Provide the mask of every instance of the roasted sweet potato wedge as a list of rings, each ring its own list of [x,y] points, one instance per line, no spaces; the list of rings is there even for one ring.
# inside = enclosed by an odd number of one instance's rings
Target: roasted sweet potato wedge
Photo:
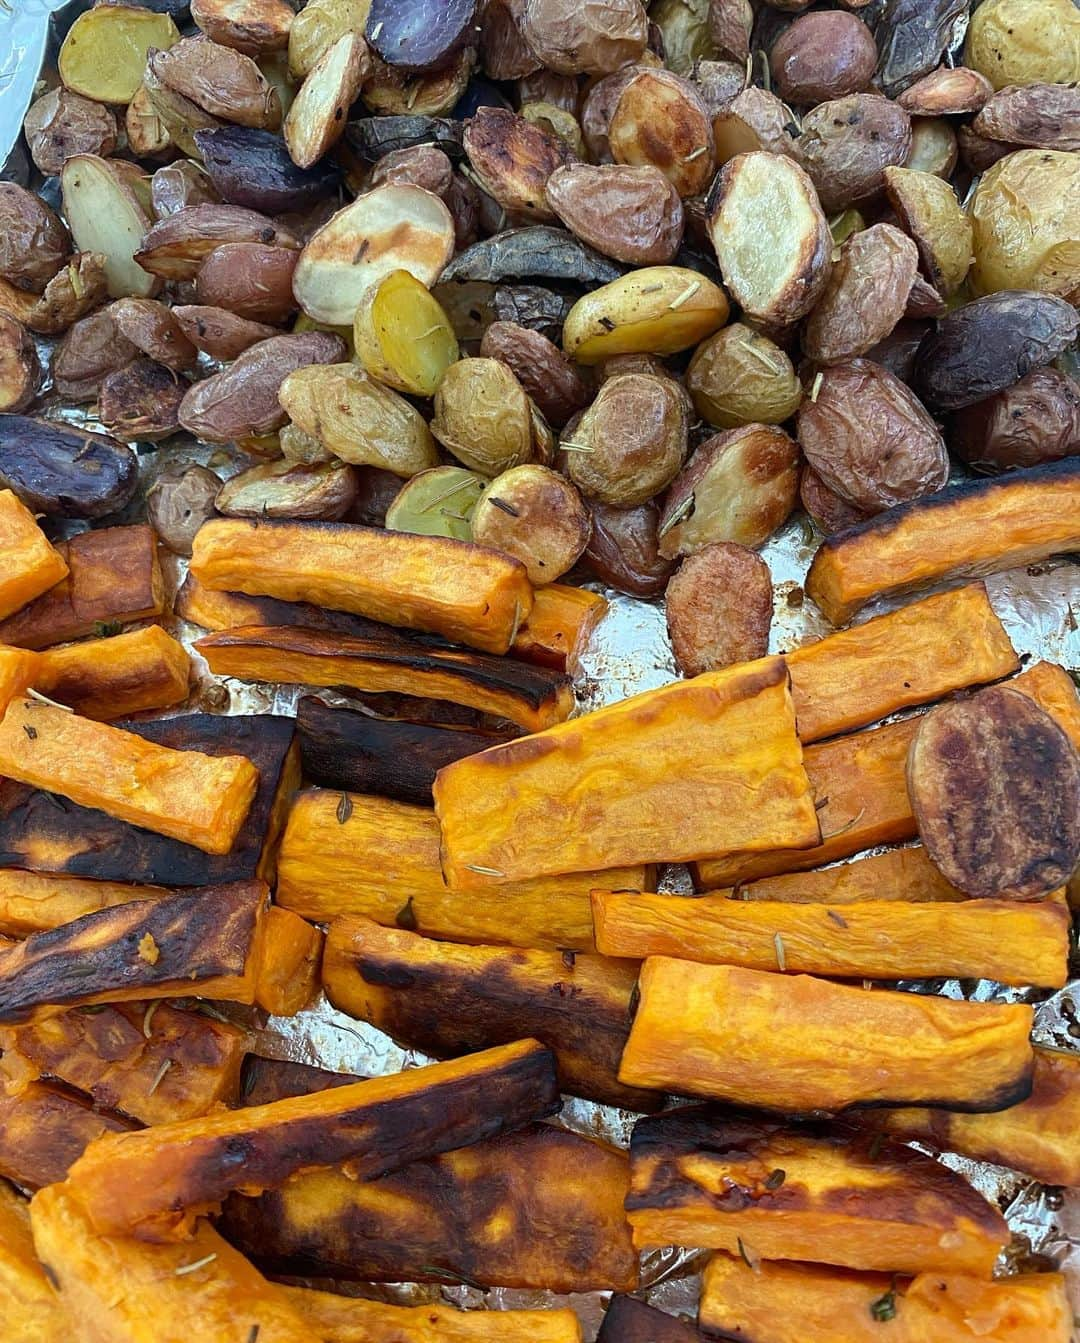
[[[16,1065],[27,1078],[52,1078],[88,1094],[97,1106],[151,1124],[198,1117],[223,1104],[235,1104],[238,1093],[240,1069],[247,1043],[245,1031],[197,1012],[178,1010],[163,1002],[102,1005],[90,1011],[76,1009],[37,1023],[0,1030],[5,1069],[12,1075]]]
[[[511,656],[573,674],[577,667],[580,653],[608,607],[606,599],[594,592],[562,584],[551,584],[536,590],[532,610],[518,631],[510,650]]]
[[[163,887],[129,885],[121,882],[101,881],[10,869],[0,871],[0,933],[22,937],[67,923],[86,914],[114,905],[153,898],[167,893]]]
[[[281,1016],[295,1015],[310,1003],[318,991],[320,967],[324,941],[322,932],[291,911],[274,906],[267,911],[261,946],[261,962],[256,976],[255,1003],[271,1014]]]
[[[259,778],[255,799],[231,852],[220,857],[56,797],[53,793],[8,781],[0,781],[0,865],[94,877],[98,880],[200,886],[260,878],[273,882],[277,848],[288,802],[299,783],[299,762],[292,719],[267,715],[229,716],[193,714],[163,720],[127,724],[129,730],[153,742],[179,749],[194,749],[211,756],[246,756],[257,767]],[[101,907],[99,899],[87,908]]]
[[[62,555],[50,544],[30,511],[11,490],[0,490],[0,620],[5,619],[54,586],[67,575],[68,567]]]
[[[250,596],[237,592],[212,590],[201,583],[189,572],[175,598],[175,612],[186,620],[210,630],[223,630],[246,626],[300,626],[339,633],[361,638],[373,638],[386,631],[387,627],[379,622],[342,611],[329,610],[306,602],[292,602],[264,596]]]
[[[794,1125],[716,1108],[696,1107],[637,1122],[631,1140],[631,1189],[625,1206],[638,1247],[678,1244],[745,1253],[754,1260],[801,1259],[843,1267],[917,1273],[924,1269],[988,1276],[1010,1233],[1001,1214],[957,1174],[913,1150],[887,1141],[875,1145],[869,1137],[827,1124]]]
[[[259,1106],[290,1097],[312,1093],[365,1080],[362,1076],[329,1071],[299,1062],[267,1058],[252,1054],[244,1062],[240,1087],[241,1103],[248,1106]]]
[[[871,599],[905,592],[948,579],[984,575],[1032,563],[1080,548],[1080,465],[1074,457],[953,488],[893,508],[826,540],[818,550],[806,579],[806,591],[830,621],[840,626]]]
[[[107,720],[124,717],[144,710],[164,708],[184,701],[188,694],[190,659],[185,647],[156,624],[111,637],[49,650],[41,655],[34,687],[88,718]]]
[[[564,674],[487,654],[437,649],[390,630],[376,638],[365,639],[293,627],[243,627],[209,634],[194,645],[216,674],[272,682],[298,682],[322,686],[344,686],[368,692],[392,692],[450,701],[510,720],[530,732],[565,721],[574,705],[570,679]]]
[[[55,929],[34,934],[25,941],[0,952],[0,1022],[12,1024],[57,1016],[70,1007],[154,997],[184,997],[194,994],[226,1001],[253,1003],[256,975],[259,967],[261,923],[268,893],[264,882],[253,881],[115,906],[95,912]]]
[[[0,1086],[0,1174],[27,1189],[36,1189],[65,1178],[69,1168],[93,1140],[105,1133],[127,1131],[133,1125],[119,1117],[98,1112],[87,1101],[62,1088],[39,1082],[31,1082],[21,1090],[7,1092]]]
[[[1026,904],[1008,899],[912,903],[901,900],[870,900],[844,905],[842,912],[824,904],[734,899],[722,894],[690,899],[683,896],[594,890],[592,900],[598,950],[608,956],[641,958],[658,955],[693,961],[852,978],[905,979],[939,977],[986,978],[1008,984],[1061,987],[1066,983],[1071,920],[1063,889],[1054,897]]]
[[[1019,659],[980,582],[919,601],[786,654],[800,738],[805,744],[861,727],[906,707],[933,700],[950,691],[995,680],[1019,670]]]
[[[289,1286],[284,1288],[287,1299],[317,1335],[338,1343],[368,1343],[373,1339],[411,1343],[581,1343],[581,1326],[575,1313],[569,1308],[526,1310],[462,1310],[438,1303],[411,1307]]]
[[[266,1343],[312,1343],[312,1328],[291,1305],[282,1288],[268,1282],[205,1221],[199,1224],[192,1240],[181,1244],[150,1245],[132,1238],[99,1236],[75,1190],[65,1182],[40,1191],[31,1202],[31,1222],[35,1247],[46,1274],[55,1285],[68,1320],[91,1321],[99,1336],[113,1343],[190,1343],[194,1322],[204,1337],[245,1343],[253,1337]]]
[[[442,766],[508,739],[510,733],[452,727],[371,715],[365,711],[329,706],[314,696],[301,699],[297,713],[297,731],[305,777],[321,785],[430,806],[435,775]]]
[[[785,848],[817,844],[819,828],[797,738],[787,672],[781,659],[767,658],[650,691],[569,722],[454,763],[439,772],[433,793],[441,827],[443,870],[450,888],[472,889],[518,878],[641,862],[688,860],[731,847],[771,848],[782,834]],[[509,790],[515,806],[505,805]]]
[[[532,591],[523,564],[499,553],[448,538],[420,536],[335,523],[284,523],[221,519],[205,524],[196,537],[191,568],[198,580],[210,588],[266,595],[294,601],[307,601],[363,615],[390,624],[431,631],[483,651],[505,654],[532,606]]]
[[[560,1105],[552,1053],[532,1039],[466,1057],[267,1105],[158,1127],[92,1146],[71,1171],[71,1186],[101,1233],[131,1235],[148,1240],[190,1239],[198,1215],[215,1207],[232,1190],[256,1193],[278,1186],[305,1170],[347,1161],[357,1178],[372,1178],[419,1159],[509,1130],[557,1111]]]
[[[484,891],[462,893],[448,890],[439,868],[439,825],[431,809],[356,794],[309,790],[300,794],[288,817],[279,857],[277,902],[319,923],[350,914],[453,941],[589,952],[595,950],[588,891],[605,881],[634,889],[652,885],[651,870],[640,864],[602,873],[579,873],[511,883]]]
[[[992,1281],[940,1271],[926,1271],[907,1282],[881,1274],[853,1273],[817,1265],[761,1261],[750,1268],[741,1257],[719,1252],[705,1269],[699,1313],[700,1326],[711,1335],[752,1340],[756,1343],[829,1343],[841,1336],[845,1343],[879,1343],[888,1334],[898,1343],[1067,1343],[1071,1331],[1064,1277],[1058,1273],[1023,1274]]]
[[[40,678],[40,663],[35,653],[25,649],[0,646],[0,716],[5,712],[12,699],[26,690]]]
[[[39,700],[20,697],[13,701],[0,723],[0,773],[9,778],[56,793],[75,802],[214,854],[227,854],[239,834],[259,783],[258,769],[244,756],[213,757],[196,751],[178,751],[152,743],[138,735],[98,723]]]
[[[967,1111],[996,1111],[1025,1100],[1032,1087],[1031,1008],[1023,1004],[980,1003],[842,985],[821,979],[652,957],[641,967],[639,1002],[618,1076],[624,1083],[784,1111],[800,1112],[913,1101]]]
[[[31,1233],[28,1204],[5,1183],[0,1182],[0,1311],[9,1334],[9,1343],[67,1343],[71,1332],[70,1322],[35,1254]]]
[[[841,905],[871,901],[962,901],[969,897],[945,881],[920,845],[889,849],[882,853],[814,871],[785,873],[741,885],[735,893],[739,899]]]
[[[633,1110],[656,1110],[664,1097],[619,1084],[616,1074],[629,1029],[631,996],[637,983],[637,963],[584,954],[439,943],[402,929],[385,928],[365,918],[347,917],[330,924],[323,967],[323,987],[334,1006],[385,1031],[398,1041],[439,1057],[450,1057],[528,1036],[539,1039],[554,1051],[562,1091]]]
[[[607,1308],[595,1343],[699,1343],[701,1335],[686,1319],[672,1316],[633,1297],[615,1295]]]
[[[866,1117],[867,1122],[903,1139],[913,1139],[943,1151],[953,1151],[977,1160],[1010,1167],[1050,1185],[1080,1186],[1080,1057],[1072,1052],[1036,1047],[1032,1090],[1028,1099],[997,1114],[965,1115],[938,1109],[907,1108],[880,1111]]]
[[[414,1163],[376,1180],[356,1181],[338,1166],[312,1171],[253,1200],[235,1194],[227,1200],[220,1224],[229,1240],[269,1271],[364,1280],[469,1281],[495,1286],[574,1292],[594,1290],[633,1290],[638,1284],[638,1260],[622,1210],[630,1177],[625,1152],[548,1125],[530,1125],[522,1130]]]
[[[68,566],[68,575],[40,597],[0,624],[0,642],[37,650],[95,633],[97,629],[160,615],[164,608],[165,592],[157,554],[157,542],[152,528],[143,524],[90,530],[55,548]]]

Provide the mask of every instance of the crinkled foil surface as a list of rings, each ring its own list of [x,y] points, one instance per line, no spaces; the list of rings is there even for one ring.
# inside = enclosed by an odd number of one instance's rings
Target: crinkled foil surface
[[[945,1154],[942,1161],[965,1175],[1006,1217],[1014,1237],[999,1266],[1005,1272],[1055,1267],[1067,1273],[1075,1318],[1080,1319],[1080,1191],[1050,1187],[1006,1169]],[[662,606],[605,591],[611,605],[583,654],[575,685],[578,713],[591,710],[677,679]],[[1080,668],[1080,558],[1066,558],[988,578],[986,588],[1020,656],[1058,663],[1075,672]],[[402,1049],[378,1029],[338,1012],[324,1000],[293,1018],[245,1017],[256,1053],[369,1076],[421,1065],[431,1060],[419,1051]],[[832,629],[803,593],[803,579],[821,537],[800,513],[761,550],[773,577],[775,600],[770,652],[786,652],[830,633]],[[982,1001],[1030,1001],[1036,1006],[1035,1041],[1063,1049],[1080,1049],[1080,957],[1073,956],[1071,983],[1057,993],[1007,988],[988,981],[936,980],[902,984],[902,988]],[[592,1340],[603,1314],[605,1293],[560,1296],[546,1292],[402,1283],[370,1289],[335,1283],[338,1289],[416,1304],[440,1298],[469,1308],[516,1309],[571,1305],[582,1319],[586,1338]],[[215,679],[195,652],[197,686],[183,711],[293,714],[303,687]],[[644,1298],[668,1312],[695,1317],[705,1252],[669,1249],[648,1252],[643,1259]],[[159,447],[137,443],[144,487],[122,520],[135,521],[145,516],[145,489],[164,464],[198,461],[226,477],[255,463],[252,459],[178,437]],[[635,1117],[632,1113],[569,1097],[556,1123],[626,1148]],[[22,0],[14,0],[22,21],[47,7],[59,9],[66,27],[90,3],[79,0]],[[56,403],[43,413],[91,429],[100,428],[84,407],[70,410]],[[685,868],[662,868],[661,889],[684,893],[691,889]],[[23,22],[14,56],[33,57],[39,49]],[[169,627],[188,647],[203,631],[174,618]],[[180,585],[186,565],[173,556],[165,566],[172,593]],[[860,622],[902,602],[872,604],[859,615]],[[0,104],[0,132],[8,132],[14,108]],[[966,22],[958,26],[950,55],[957,61]],[[0,10],[0,53],[6,48],[3,14]],[[42,342],[42,363],[48,365],[48,342]]]

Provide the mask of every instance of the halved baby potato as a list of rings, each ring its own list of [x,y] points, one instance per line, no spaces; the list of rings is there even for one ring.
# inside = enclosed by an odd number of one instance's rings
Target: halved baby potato
[[[58,67],[61,80],[66,88],[99,102],[126,104],[134,97],[142,82],[148,53],[151,49],[167,50],[180,40],[180,34],[170,15],[127,5],[107,4],[84,10],[71,26],[59,52]]]
[[[292,161],[301,168],[310,168],[320,160],[344,132],[348,111],[357,96],[368,69],[368,51],[363,39],[357,34],[345,33],[319,59],[306,77],[284,120],[283,133]]]
[[[356,352],[367,371],[374,377],[399,391],[425,397],[433,397],[445,370],[459,358],[458,342],[445,311],[423,284],[407,271],[398,270],[385,277],[367,291],[356,315],[353,332]]]
[[[150,220],[132,189],[113,171],[108,161],[95,155],[74,155],[65,162],[61,175],[64,213],[78,250],[103,254],[109,292],[112,297],[148,297],[158,292],[162,281],[141,267],[133,258],[150,228]]]
[[[371,0],[312,0],[293,18],[288,40],[288,66],[290,75],[297,80],[305,77],[325,52],[343,35],[350,33],[362,35],[370,8]]]
[[[973,231],[971,219],[961,207],[952,186],[936,176],[906,168],[890,167],[885,169],[886,190],[889,200],[906,231],[916,243],[925,276],[939,293],[947,297],[963,283],[973,259]]]
[[[581,364],[596,364],[615,355],[637,353],[668,355],[690,348],[725,324],[730,308],[722,289],[702,275],[685,267],[657,266],[635,270],[581,297],[566,318],[563,331],[563,350]]]
[[[441,466],[420,472],[404,484],[385,512],[386,529],[423,535],[442,536],[464,541],[472,540],[472,518],[477,505],[489,482],[484,476],[461,467]]]
[[[656,166],[665,175],[682,197],[697,196],[705,191],[714,173],[715,150],[711,120],[704,102],[693,83],[666,70],[643,70],[632,78],[621,93],[608,128],[610,152],[616,163]]]
[[[191,0],[191,16],[198,27],[212,40],[255,58],[285,49],[288,45],[291,26],[295,16],[292,7],[283,0]]]

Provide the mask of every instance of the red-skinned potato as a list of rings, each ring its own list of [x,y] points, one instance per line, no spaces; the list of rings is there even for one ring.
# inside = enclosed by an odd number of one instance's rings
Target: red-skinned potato
[[[527,220],[547,221],[556,216],[545,198],[546,183],[555,169],[573,161],[573,155],[563,141],[503,108],[481,107],[466,126],[464,144],[477,182],[503,209]]]
[[[298,250],[301,241],[290,231],[255,211],[226,204],[205,203],[184,207],[160,220],[146,233],[136,257],[139,266],[152,275],[175,281],[194,279],[206,258],[217,248],[226,244],[245,242]]]
[[[282,108],[279,96],[250,57],[201,36],[183,39],[165,51],[151,52],[148,61],[148,71],[162,84],[193,103],[209,116],[239,125],[275,131],[282,126]]]
[[[147,509],[149,521],[165,546],[174,553],[190,556],[195,535],[204,523],[215,515],[214,503],[222,483],[219,477],[207,468],[197,465],[184,466],[174,463],[163,468],[155,478],[147,494]]]
[[[20,413],[28,407],[36,396],[42,381],[42,372],[34,343],[28,332],[15,318],[0,311],[0,413]]]
[[[948,443],[953,452],[976,470],[993,474],[1008,470],[1030,467],[1080,453],[1080,388],[1072,378],[1052,366],[1034,370],[1007,389],[961,410],[952,417]]]
[[[144,83],[138,90],[126,109],[124,117],[124,128],[127,139],[129,152],[137,158],[158,158],[168,153],[173,147],[173,141],[166,123],[154,105],[148,89]]]
[[[139,354],[137,347],[121,333],[110,310],[106,307],[75,322],[58,343],[53,353],[51,368],[55,388],[64,397],[74,401],[91,401],[95,398],[103,380],[109,374],[120,370]]]
[[[595,164],[613,163],[608,136],[608,132],[612,116],[623,91],[636,74],[651,67],[644,64],[627,66],[593,84],[582,101],[579,119],[583,137],[590,157]]]
[[[528,46],[521,32],[519,21],[522,7],[518,0],[483,0],[480,9],[480,54],[482,64],[489,78],[498,81],[523,79],[542,69],[541,63]]]
[[[601,4],[579,0],[524,0],[520,21],[521,33],[531,51],[549,69],[565,74],[606,75],[637,59],[645,49],[648,36],[647,14],[640,0],[606,0]]]
[[[715,166],[715,149],[710,115],[700,94],[691,82],[666,70],[644,70],[633,77],[622,91],[613,111],[607,132],[610,152],[615,162],[637,166],[650,164],[660,170],[682,197],[696,196],[704,192],[712,178]]]
[[[591,247],[628,265],[664,264],[674,259],[682,242],[684,223],[682,202],[674,186],[655,165],[592,165],[577,163],[558,168],[548,179],[545,190],[548,203],[565,225]]]
[[[254,344],[280,333],[272,326],[242,318],[223,308],[203,305],[181,305],[171,310],[188,341],[212,358],[224,361],[230,361]]]
[[[157,300],[130,298],[123,298],[111,304],[109,310],[120,332],[147,357],[175,371],[183,371],[193,367],[197,359],[197,349],[187,338],[173,310]]]
[[[629,509],[619,509],[592,500],[590,507],[592,518],[592,534],[583,557],[583,566],[589,574],[610,587],[636,597],[652,599],[662,595],[674,566],[672,561],[659,554],[657,538],[659,510],[654,501]]]
[[[715,119],[746,87],[746,75],[745,64],[727,60],[701,60],[696,63],[691,75],[692,81],[702,97],[711,116],[714,120],[714,137],[715,133]]]
[[[197,304],[227,309],[239,317],[255,322],[274,324],[283,322],[297,307],[292,288],[292,279],[299,256],[297,250],[258,243],[230,243],[215,249],[202,264],[194,282]]]
[[[116,148],[118,130],[116,116],[110,108],[59,86],[44,94],[32,104],[25,118],[23,129],[34,164],[44,176],[59,174],[67,158],[79,152],[107,156]]]
[[[156,442],[169,437],[179,430],[179,408],[188,386],[174,371],[152,360],[143,358],[134,361],[103,379],[98,394],[98,415],[104,427],[115,437],[123,440]]]
[[[786,156],[800,163],[801,153],[797,137],[797,126],[788,107],[770,91],[753,86],[740,90],[713,115],[713,130],[717,163],[723,165],[736,156],[760,150]]]
[[[371,170],[369,184],[372,188],[388,183],[414,185],[445,199],[454,178],[452,162],[444,151],[431,144],[424,144],[394,150],[380,158]]]
[[[874,515],[852,505],[828,487],[811,467],[805,466],[801,474],[799,492],[800,503],[819,530],[827,536],[856,525]]]
[[[229,479],[219,490],[215,499],[216,510],[225,516],[259,518],[338,520],[346,516],[356,501],[357,483],[353,468],[339,461],[313,464],[302,464],[286,461],[276,461],[250,468]]]
[[[155,219],[160,220],[189,206],[220,203],[220,197],[203,167],[188,160],[179,160],[155,170],[151,182],[151,200]]]
[[[286,50],[295,11],[283,0],[191,0],[191,17],[201,30],[213,41],[255,58]]]
[[[741,65],[745,63],[750,53],[750,40],[754,22],[754,11],[749,0],[709,0],[708,19],[710,36],[718,55],[730,58]]]
[[[857,16],[837,10],[809,13],[800,17],[777,39],[769,56],[773,85],[780,97],[792,104],[809,106],[860,91],[868,87],[877,64],[878,52],[872,32]]]
[[[890,224],[879,224],[851,235],[843,244],[824,293],[807,320],[803,333],[803,347],[808,357],[821,364],[839,363],[863,354],[888,335],[904,315],[918,268],[919,253],[913,240]]]
[[[984,76],[969,68],[961,66],[951,68],[943,66],[918,80],[899,95],[896,102],[913,116],[961,115],[978,112],[985,104],[993,92],[993,85]]]
[[[821,103],[803,116],[800,146],[806,168],[817,190],[823,208],[830,214],[875,198],[883,189],[885,167],[905,165],[911,148],[911,124],[909,115],[895,103],[877,94],[858,93]]]
[[[70,236],[57,214],[35,195],[12,182],[0,182],[0,276],[18,289],[40,295],[73,250]]]
[[[540,333],[509,322],[496,321],[488,327],[481,341],[479,356],[499,360],[508,365],[549,423],[559,428],[588,403],[590,393],[582,373],[553,343]]]
[[[718,433],[697,448],[665,497],[658,531],[659,552],[668,558],[691,554],[716,541],[730,541],[756,549],[783,524],[795,505],[798,483],[799,446],[785,433],[775,426],[752,424]]]
[[[667,585],[665,606],[668,631],[679,669],[686,676],[693,676],[762,657],[767,653],[773,606],[771,575],[768,566],[754,550],[731,542],[714,542],[686,557]]]

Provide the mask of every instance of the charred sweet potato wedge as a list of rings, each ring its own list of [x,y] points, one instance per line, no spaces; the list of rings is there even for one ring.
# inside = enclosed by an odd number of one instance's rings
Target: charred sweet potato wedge
[[[535,591],[533,608],[518,631],[509,651],[512,657],[572,674],[576,671],[580,653],[608,607],[607,600],[597,593],[563,584],[550,584]]]
[[[434,648],[391,630],[376,638],[365,639],[295,627],[243,627],[209,634],[194,645],[215,674],[265,681],[348,687],[369,692],[395,692],[461,704],[509,720],[528,731],[538,731],[566,720],[573,706],[572,685],[567,675],[486,654]]]
[[[36,1251],[69,1320],[89,1321],[109,1343],[182,1343],[191,1338],[193,1321],[207,1339],[261,1339],[279,1343],[312,1343],[312,1327],[294,1310],[282,1288],[268,1282],[205,1221],[199,1224],[192,1240],[181,1244],[150,1245],[128,1237],[108,1237],[97,1234],[88,1212],[69,1183],[61,1183],[40,1191],[31,1202],[31,1224]]]
[[[234,1104],[238,1094],[240,1069],[247,1043],[245,1031],[197,1012],[177,1010],[165,1002],[108,1004],[87,1012],[77,1009],[49,1019],[0,1031],[5,1068],[12,1075],[16,1066],[28,1078],[52,1078],[88,1094],[99,1108],[114,1111],[149,1125],[199,1117],[222,1104]]]
[[[784,873],[745,884],[732,893],[742,900],[836,905],[889,900],[912,902],[967,900],[967,896],[945,880],[934,866],[923,848],[918,845],[892,849],[847,863],[812,871]]]
[[[292,719],[267,715],[233,716],[194,714],[162,720],[126,724],[128,731],[164,746],[184,750],[196,750],[208,756],[245,756],[257,767],[259,779],[254,801],[230,853],[219,856],[57,797],[54,793],[5,780],[0,782],[0,865],[89,877],[102,881],[193,887],[259,878],[273,882],[278,842],[289,800],[299,784],[299,757]],[[119,895],[109,895],[107,903],[116,903]],[[100,897],[88,909],[101,907]],[[73,898],[87,899],[89,891]]]
[[[989,602],[983,583],[975,583],[919,601],[786,654],[800,738],[805,744],[864,726],[903,708],[933,700],[950,691],[995,680],[1019,670],[1019,661],[1004,628]]]
[[[904,1140],[913,1139],[938,1149],[1013,1168],[1047,1184],[1074,1187],[1080,1185],[1080,1057],[1071,1052],[1035,1047],[1032,1091],[1028,1099],[1000,1113],[972,1115],[927,1108],[906,1108],[876,1112],[866,1121]]]
[[[7,1092],[0,1086],[0,1174],[27,1189],[36,1189],[65,1178],[69,1168],[93,1140],[105,1133],[126,1131],[133,1126],[119,1117],[100,1113],[85,1100],[64,1089],[46,1083],[32,1082],[19,1091]]]
[[[308,1094],[365,1080],[361,1075],[338,1073],[293,1061],[265,1058],[251,1053],[246,1059],[243,1066],[240,1091],[242,1104],[254,1107],[295,1096]]]
[[[527,1310],[462,1310],[438,1303],[413,1307],[339,1295],[327,1292],[287,1286],[283,1289],[289,1301],[317,1335],[338,1343],[366,1343],[375,1338],[402,1343],[581,1343],[581,1326],[573,1310],[566,1308]]]
[[[0,646],[0,717],[5,711],[12,699],[40,680],[40,664],[36,654],[26,649],[4,647]]]
[[[267,911],[262,939],[261,962],[256,976],[255,1003],[272,1015],[285,1016],[294,1015],[310,1003],[318,991],[320,967],[324,941],[322,932],[291,911],[274,906]]]
[[[110,720],[151,709],[165,708],[182,702],[188,695],[190,659],[185,647],[156,624],[110,637],[48,650],[41,654],[35,688],[91,719]]]
[[[448,890],[439,866],[439,825],[432,810],[380,798],[314,789],[301,792],[289,814],[279,856],[276,902],[321,923],[351,914],[455,942],[506,944],[525,947],[594,952],[589,890],[603,882],[636,889],[653,886],[651,870],[642,865],[514,882],[484,891],[462,893]]]
[[[31,1233],[28,1204],[5,1183],[0,1182],[0,1309],[9,1331],[9,1343],[67,1343],[71,1332],[70,1322],[35,1254]]]
[[[828,539],[820,546],[806,578],[806,592],[834,625],[844,624],[871,599],[910,591],[949,579],[984,575],[1038,562],[1052,555],[1070,552],[1080,547],[1080,465],[1074,457],[959,486],[893,508]]]
[[[390,624],[431,631],[486,652],[505,653],[532,607],[532,590],[523,565],[500,553],[447,538],[414,535],[336,523],[250,522],[234,518],[209,521],[195,537],[191,570],[206,587],[313,603],[362,615]]]
[[[441,825],[443,870],[450,888],[469,889],[520,878],[643,862],[689,860],[731,848],[782,846],[795,848],[819,843],[819,827],[797,737],[787,672],[781,659],[767,658],[649,691],[548,730],[458,761],[438,772],[434,789],[435,809]],[[505,805],[510,790],[515,806]]]
[[[623,1211],[630,1171],[624,1151],[547,1125],[531,1125],[519,1131],[417,1162],[375,1180],[356,1181],[338,1166],[311,1171],[253,1200],[233,1195],[226,1202],[220,1225],[230,1241],[268,1271],[369,1281],[470,1281],[495,1286],[574,1292],[597,1290],[634,1290],[638,1283],[638,1262]]]
[[[44,1020],[71,1007],[152,997],[185,997],[194,994],[226,1001],[253,1003],[267,890],[264,883],[254,881],[115,906],[86,915],[72,923],[35,934],[11,948],[0,951],[0,1022],[7,1024]]]
[[[305,777],[321,785],[430,806],[435,775],[446,764],[507,740],[510,733],[444,726],[395,718],[376,717],[362,711],[330,706],[311,696],[301,699],[297,713],[297,730]]]
[[[57,793],[72,801],[217,855],[228,853],[240,831],[254,797],[259,778],[257,768],[244,756],[213,757],[196,751],[178,751],[152,743],[135,734],[98,723],[37,700],[16,698],[0,723],[0,773],[9,778]]]
[[[323,966],[323,988],[335,1007],[386,1032],[395,1040],[438,1057],[450,1057],[524,1037],[537,1037],[554,1051],[561,1091],[640,1112],[661,1106],[663,1096],[618,1084],[619,1059],[628,1036],[631,998],[637,983],[637,963],[584,954],[439,943],[402,929],[385,928],[365,918],[349,917],[336,920],[330,925]]]
[[[12,491],[0,489],[0,619],[5,619],[60,582],[68,574],[68,567],[62,555],[50,544],[30,511]]]
[[[110,906],[158,897],[168,893],[163,887],[129,885],[121,882],[103,881],[9,869],[0,871],[0,933],[20,937],[52,928]]]
[[[607,1308],[595,1343],[699,1343],[701,1336],[696,1328],[684,1319],[672,1316],[633,1297],[615,1295]]]
[[[626,1084],[793,1112],[840,1110],[852,1106],[918,1102],[967,1111],[997,1111],[1026,1099],[1032,1087],[1031,1008],[1023,1004],[978,1003],[843,985],[821,979],[653,957],[644,962],[639,982],[640,999],[618,1076]]]
[[[1060,1273],[1032,1273],[991,1281],[947,1271],[926,1271],[905,1282],[883,1274],[854,1273],[819,1265],[761,1261],[752,1268],[739,1256],[718,1252],[705,1269],[699,1313],[700,1326],[711,1336],[752,1339],[754,1343],[830,1343],[839,1336],[847,1343],[877,1343],[890,1332],[898,1343],[982,1343],[995,1339],[1018,1343],[1067,1343],[1070,1331],[1065,1281]]]
[[[278,1186],[304,1170],[347,1161],[357,1178],[372,1178],[418,1159],[514,1128],[557,1111],[560,1105],[552,1053],[534,1040],[524,1040],[475,1055],[258,1107],[158,1127],[92,1146],[71,1170],[71,1188],[89,1211],[93,1226],[102,1234],[128,1235],[147,1240],[190,1239],[197,1216],[215,1207],[231,1191],[240,1189],[253,1194]]]
[[[0,622],[0,642],[25,648],[40,649],[93,634],[99,627],[130,622],[160,615],[164,608],[165,591],[157,553],[157,540],[150,525],[138,525],[91,530],[57,545],[56,550],[68,567],[68,575],[17,613]]]
[[[636,1246],[688,1245],[750,1255],[756,1260],[806,1260],[850,1268],[916,1273],[927,1269],[988,1277],[1009,1233],[1003,1216],[959,1175],[911,1149],[886,1141],[874,1145],[869,1137],[827,1124],[796,1125],[718,1108],[696,1107],[637,1122],[631,1140],[631,1186],[626,1207]]]
[[[1014,985],[1061,987],[1066,983],[1071,919],[1063,890],[1054,897],[1025,904],[1008,898],[953,902],[861,901],[834,911],[829,905],[733,899],[723,894],[697,897],[594,890],[592,898],[598,950],[607,956],[639,958],[661,956],[768,971],[781,970],[845,978],[898,979],[944,977],[983,978]]]

